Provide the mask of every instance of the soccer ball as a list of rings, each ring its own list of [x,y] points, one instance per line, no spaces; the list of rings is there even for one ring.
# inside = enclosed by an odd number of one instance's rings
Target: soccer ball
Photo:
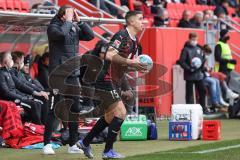
[[[153,66],[153,62],[151,57],[145,54],[141,54],[143,55],[138,56],[138,60],[139,59],[141,63],[147,64],[147,70],[150,71],[151,70]]]
[[[201,67],[202,64],[202,60],[198,57],[194,57],[191,61],[191,66],[197,69]]]

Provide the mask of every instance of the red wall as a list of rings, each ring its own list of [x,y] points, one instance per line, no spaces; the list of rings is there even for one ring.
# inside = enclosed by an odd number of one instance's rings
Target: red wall
[[[240,33],[234,32],[230,32],[230,39],[229,43],[232,51],[236,52],[240,57],[240,49],[239,51],[240,47]],[[233,58],[237,60],[237,64],[235,70],[238,70],[236,71],[240,72],[240,58],[235,55],[233,55]],[[237,49],[234,47],[230,45],[233,44],[237,46],[239,48]]]
[[[158,29],[152,28],[148,28],[145,32],[142,39],[141,38],[141,43],[143,47],[143,53],[151,55],[152,59],[153,59],[154,63],[160,64],[166,67],[167,69],[166,73],[163,75],[158,75],[162,73],[154,72],[155,76],[151,78],[155,78],[160,77],[160,80],[162,80],[172,85],[172,68],[173,64],[175,64],[177,59],[179,59],[179,56],[185,42],[188,38],[188,34],[193,31],[192,29],[184,29],[186,30],[175,28],[156,28]],[[156,101],[154,102],[157,113],[158,116],[167,115],[171,114],[170,113],[170,108],[172,103],[173,97],[173,93],[172,95],[173,90],[171,88],[171,91],[166,92],[161,95],[154,99]],[[200,44],[204,44],[205,39],[204,32],[203,30],[194,30],[194,31],[198,33],[199,37],[199,42]],[[163,90],[166,89],[164,85],[165,84],[161,84]],[[155,81],[152,79],[148,80],[151,81]],[[143,105],[145,104],[140,104]]]

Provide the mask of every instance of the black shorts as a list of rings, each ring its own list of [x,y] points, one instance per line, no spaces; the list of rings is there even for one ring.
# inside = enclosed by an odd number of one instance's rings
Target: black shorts
[[[119,91],[112,83],[113,82],[108,81],[105,81],[101,82],[97,82],[95,86],[95,95],[94,97],[101,101],[99,105],[100,108],[104,110],[110,109],[109,108],[112,104],[116,102],[121,101],[121,99]]]

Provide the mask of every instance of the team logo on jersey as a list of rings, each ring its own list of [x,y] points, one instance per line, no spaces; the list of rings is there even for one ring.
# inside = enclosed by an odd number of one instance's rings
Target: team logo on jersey
[[[197,53],[200,54],[201,53],[200,49],[197,49]]]
[[[113,44],[116,48],[120,48],[119,47],[121,43],[119,40],[115,40],[113,43]]]

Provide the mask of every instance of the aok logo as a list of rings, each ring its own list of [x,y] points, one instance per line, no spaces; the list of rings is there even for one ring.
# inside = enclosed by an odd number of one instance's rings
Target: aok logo
[[[142,136],[141,128],[134,127],[130,127],[132,128],[129,128],[125,134],[125,136]]]

